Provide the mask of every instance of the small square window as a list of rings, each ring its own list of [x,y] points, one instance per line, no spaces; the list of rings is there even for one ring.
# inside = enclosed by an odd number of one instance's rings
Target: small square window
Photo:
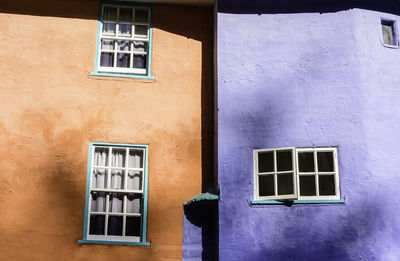
[[[337,148],[278,148],[274,149],[262,149],[254,150],[255,174],[255,200],[292,200],[296,199],[309,200],[320,200],[340,199],[339,186],[339,177],[337,163]]]
[[[399,44],[397,33],[397,27],[395,21],[389,20],[381,20],[381,25],[383,42],[385,45],[394,46],[398,46]]]
[[[149,48],[151,40],[151,11],[149,7],[137,6],[102,4],[101,11],[100,27],[98,39],[98,48],[96,72],[105,73],[129,74],[136,75],[149,75],[149,67],[151,56]]]
[[[127,145],[111,144],[107,145],[101,144],[92,144],[88,169],[88,178],[89,182],[87,190],[87,205],[85,219],[85,223],[84,240],[127,242],[145,242],[146,226],[146,216],[147,188],[145,182],[147,182],[147,168],[145,159],[148,147],[139,145]]]

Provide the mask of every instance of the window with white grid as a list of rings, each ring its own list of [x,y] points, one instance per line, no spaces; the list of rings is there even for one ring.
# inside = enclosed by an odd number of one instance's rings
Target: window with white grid
[[[288,148],[258,149],[254,150],[254,198],[257,200],[333,200],[340,199],[337,149],[332,147],[322,148],[296,148],[290,147]]]
[[[115,5],[104,4],[101,8],[101,20],[98,51],[98,72],[104,72],[130,74],[138,74],[142,75],[147,74],[149,62],[150,28],[150,7]]]
[[[132,242],[140,242],[142,238],[144,209],[145,184],[146,165],[145,167],[146,148],[131,146],[117,146],[95,145],[92,148],[89,184],[87,223],[86,239],[91,240],[121,241]]]

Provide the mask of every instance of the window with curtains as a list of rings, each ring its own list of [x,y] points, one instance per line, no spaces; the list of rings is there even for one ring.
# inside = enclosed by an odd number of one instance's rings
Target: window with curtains
[[[147,201],[147,171],[146,160],[147,146],[143,145],[123,145],[114,144],[110,145],[102,144],[93,144],[91,147],[91,155],[90,166],[88,166],[88,182],[86,218],[85,224],[84,239],[89,240],[115,241],[132,242],[145,242]]]
[[[101,7],[101,17],[99,34],[97,70],[99,72],[147,75],[149,70],[150,58],[149,49],[151,38],[150,34],[151,16],[150,8],[142,6],[118,5],[103,4]]]
[[[337,149],[332,147],[322,148],[296,148],[290,147],[288,148],[260,149],[254,150],[254,174],[255,200],[333,200],[340,199],[338,162],[337,155]]]

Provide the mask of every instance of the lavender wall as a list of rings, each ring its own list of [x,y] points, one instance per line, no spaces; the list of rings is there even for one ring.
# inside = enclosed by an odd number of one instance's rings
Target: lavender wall
[[[296,8],[288,2],[279,6],[260,4],[268,1],[248,1],[248,5],[236,0],[218,0],[218,178],[221,189],[221,199],[219,203],[219,260],[325,260],[400,260],[400,134],[400,49],[390,49],[382,45],[380,19],[385,18],[400,20],[399,3],[355,4],[351,8],[337,4],[329,6],[315,6],[298,0]],[[345,199],[345,205],[250,206],[249,202],[253,199],[253,162],[252,153],[254,148],[272,148],[286,146],[307,147],[338,146],[341,198]]]

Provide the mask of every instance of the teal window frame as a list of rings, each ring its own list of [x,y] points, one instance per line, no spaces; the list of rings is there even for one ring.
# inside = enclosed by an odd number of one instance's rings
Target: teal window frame
[[[77,240],[78,243],[83,244],[96,244],[119,245],[127,245],[150,246],[150,242],[147,242],[147,215],[148,193],[148,145],[138,144],[111,143],[97,142],[90,142],[89,148],[89,152],[87,170],[86,196],[85,203],[85,210],[83,232],[83,238]],[[89,209],[90,193],[91,189],[90,187],[93,152],[95,146],[123,147],[135,148],[139,148],[144,149],[145,153],[143,170],[144,168],[143,179],[143,207],[142,220],[140,240],[139,242],[124,241],[120,241],[96,240],[88,239]]]
[[[146,79],[153,80],[156,78],[151,75],[152,45],[153,20],[153,4],[131,2],[111,1],[107,1],[101,0],[100,2],[98,18],[97,36],[96,45],[96,50],[95,61],[94,72],[90,72],[89,75],[93,76],[116,77],[129,78]],[[147,57],[147,63],[146,74],[123,73],[107,72],[101,72],[98,70],[99,66],[99,59],[101,35],[102,12],[104,5],[126,6],[137,7],[145,7],[149,8],[150,16],[149,31],[149,35]]]

